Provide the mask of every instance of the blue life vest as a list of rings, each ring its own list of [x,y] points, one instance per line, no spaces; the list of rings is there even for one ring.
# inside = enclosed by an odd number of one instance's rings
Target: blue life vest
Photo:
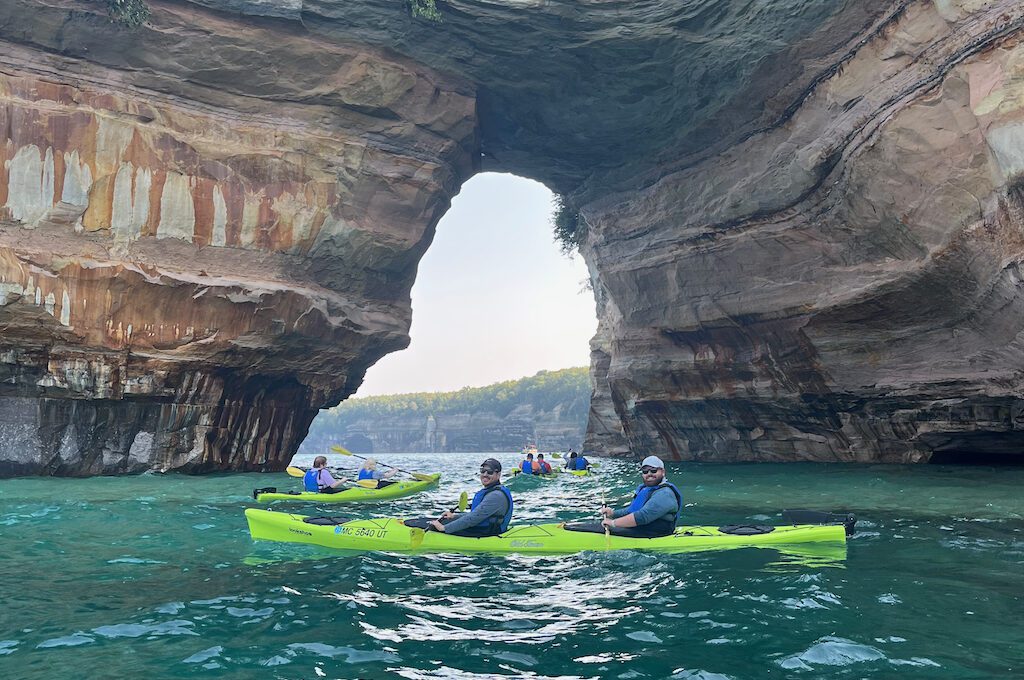
[[[305,491],[310,492],[318,492],[322,490],[319,483],[319,477],[320,469],[312,468],[305,472],[303,479],[303,486]]]
[[[374,479],[374,472],[370,470],[365,468],[360,468],[358,475],[358,480],[370,479]]]
[[[627,508],[626,514],[631,514],[639,510],[645,505],[656,490],[663,488],[669,488],[675,494],[677,502],[677,510],[671,522],[673,528],[678,520],[683,504],[682,495],[678,488],[672,483],[666,481],[654,487],[649,487],[643,484],[638,487],[635,493],[633,500]]]
[[[532,465],[531,461],[525,460],[521,462],[521,471],[525,474],[532,474]]]
[[[470,511],[489,493],[496,490],[503,492],[507,499],[508,503],[508,509],[506,513],[502,518],[492,517],[485,520],[476,526],[489,528],[497,534],[506,531],[509,525],[513,512],[513,499],[509,490],[503,485],[498,484],[481,489],[475,494],[470,505]]]
[[[577,456],[575,460],[575,470],[586,470],[589,464],[586,458],[582,456]]]

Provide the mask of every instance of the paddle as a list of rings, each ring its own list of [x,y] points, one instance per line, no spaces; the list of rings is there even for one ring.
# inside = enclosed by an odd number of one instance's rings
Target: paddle
[[[433,476],[424,473],[412,472],[378,461],[376,462],[385,467],[391,468],[409,475],[416,479],[423,481],[427,481],[433,479]],[[342,447],[333,444],[330,448],[341,455],[355,457],[362,460],[366,460],[366,458],[357,454],[355,454]]]
[[[349,480],[361,487],[377,489],[377,480],[364,479],[366,480]],[[288,475],[295,477],[304,477],[306,471],[300,468],[292,466],[285,468]]]

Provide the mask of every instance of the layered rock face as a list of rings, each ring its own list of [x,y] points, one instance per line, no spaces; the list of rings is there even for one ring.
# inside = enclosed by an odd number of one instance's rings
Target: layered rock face
[[[279,469],[288,463],[318,408],[351,394],[375,359],[408,343],[409,292],[418,260],[450,198],[473,169],[477,140],[473,89],[465,82],[363,47],[339,46],[278,27],[271,30],[184,7],[156,7],[152,25],[131,32],[114,29],[91,3],[12,3],[1,8],[3,62],[0,68],[0,219],[0,473],[92,474],[151,469]]]
[[[818,67],[810,86],[770,124],[743,134],[708,157],[697,157],[638,192],[620,193],[588,206],[590,233],[586,248],[609,302],[597,343],[607,347],[607,393],[633,451],[654,451],[682,460],[818,460],[916,462],[940,454],[982,452],[1021,456],[1024,439],[1021,392],[1024,360],[1021,272],[1024,238],[1024,8],[1015,2],[914,2],[881,19]]]
[[[598,451],[708,460],[926,460],[937,451],[1021,450],[1020,262],[1024,213],[1024,7],[1014,0],[714,2],[584,0],[439,2],[443,23],[415,20],[396,0],[150,2],[153,18],[134,32],[109,26],[100,3],[65,0],[11,0],[0,12],[0,433],[0,473],[88,474],[153,469],[278,469],[288,462],[317,410],[353,393],[369,364],[408,343],[409,288],[436,223],[463,180],[479,169],[506,170],[538,179],[567,196],[585,222],[582,250],[593,275],[602,323],[592,346],[594,391],[587,444]]]

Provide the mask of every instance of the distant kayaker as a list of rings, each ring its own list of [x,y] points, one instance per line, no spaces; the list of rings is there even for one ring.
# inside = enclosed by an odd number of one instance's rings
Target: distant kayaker
[[[313,462],[313,467],[306,471],[303,477],[303,486],[305,491],[330,494],[339,491],[338,487],[350,481],[344,477],[336,481],[331,474],[326,468],[327,460],[325,456],[317,456]]]
[[[534,461],[534,456],[532,453],[528,453],[525,459],[521,462],[520,469],[522,473],[527,474],[533,474],[535,462]]]
[[[468,513],[455,513],[448,511],[442,514],[440,520],[433,520],[428,524],[436,531],[462,536],[480,537],[500,534],[507,529],[513,513],[513,501],[510,491],[500,483],[501,463],[493,458],[487,458],[481,465],[479,474],[484,487],[473,496]]]
[[[570,450],[569,457],[565,466],[567,470],[587,470],[590,466],[589,462],[585,457],[571,449]]]
[[[540,453],[537,457],[537,462],[540,469],[538,474],[552,474],[552,468],[550,464],[544,459],[544,454]]]
[[[377,461],[373,458],[366,458],[358,473],[358,480],[377,480],[377,488],[382,488],[392,483],[385,480],[398,472],[393,468],[386,472],[376,471]]]
[[[643,459],[640,470],[644,483],[637,487],[633,500],[628,507],[616,509],[602,508],[603,519],[602,524],[612,530],[619,529],[627,530],[615,532],[620,535],[645,536],[661,536],[670,534],[674,531],[682,506],[682,494],[676,486],[665,479],[665,469],[662,460],[655,456],[649,456]]]

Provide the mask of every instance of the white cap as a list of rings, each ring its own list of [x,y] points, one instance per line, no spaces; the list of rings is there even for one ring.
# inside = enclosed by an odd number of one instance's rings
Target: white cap
[[[653,456],[646,456],[641,463],[641,467],[664,468],[664,464],[660,458],[652,455]]]

